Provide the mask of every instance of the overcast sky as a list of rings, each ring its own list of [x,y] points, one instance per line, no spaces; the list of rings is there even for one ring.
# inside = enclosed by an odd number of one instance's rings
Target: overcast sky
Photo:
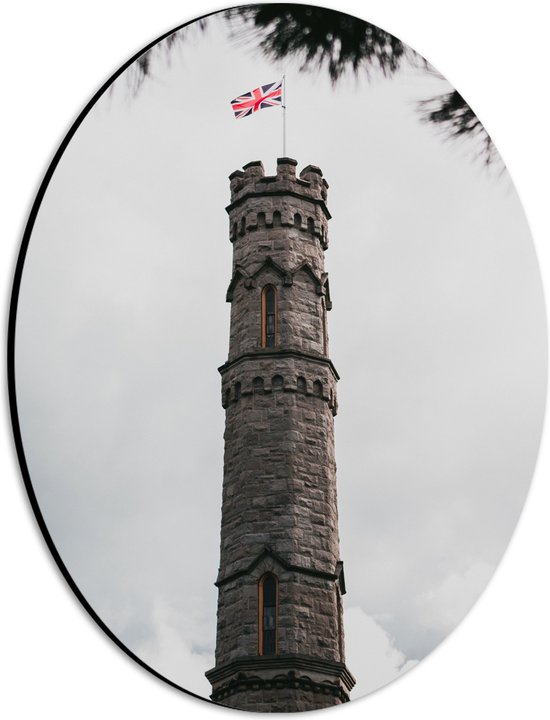
[[[256,86],[287,76],[287,154],[298,159],[298,170],[310,163],[320,165],[329,184],[330,246],[325,256],[334,307],[328,317],[332,361],[341,375],[336,433],[341,549],[346,571],[345,624],[348,667],[358,680],[355,697],[378,688],[423,657],[455,627],[484,588],[506,546],[521,509],[534,466],[542,422],[546,367],[543,299],[536,259],[523,212],[506,171],[488,173],[470,157],[468,146],[446,142],[418,118],[416,101],[449,89],[445,82],[414,68],[390,80],[347,79],[333,89],[324,73],[301,74],[295,65],[271,65],[249,47],[228,39],[224,25],[212,23],[207,34],[193,34],[167,64],[159,61],[136,99],[130,98],[124,77],[92,110],[67,149],[43,201],[26,259],[18,314],[16,376],[23,441],[33,483],[48,527],[70,573],[96,611],[126,645],[168,678],[203,696],[210,694],[203,672],[213,666],[224,426],[218,368],[227,357],[230,312],[224,296],[232,269],[226,206],[229,201],[228,175],[250,160],[262,159],[269,174],[282,151],[281,112],[274,108],[235,122],[228,100]]]

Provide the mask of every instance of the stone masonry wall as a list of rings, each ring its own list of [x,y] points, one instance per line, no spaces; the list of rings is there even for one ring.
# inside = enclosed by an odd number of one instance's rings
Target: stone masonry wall
[[[225,577],[247,566],[268,544],[288,562],[333,573],[339,559],[334,451],[333,442],[333,415],[329,403],[335,382],[326,371],[322,374],[315,365],[313,372],[304,360],[298,376],[310,379],[310,395],[293,389],[297,387],[296,372],[282,366],[293,362],[280,360],[275,367],[270,368],[268,376],[248,363],[240,365],[238,376],[243,386],[239,398],[229,402],[226,411],[226,420],[222,512],[220,576]],[[324,379],[324,397],[313,393],[312,377]]]

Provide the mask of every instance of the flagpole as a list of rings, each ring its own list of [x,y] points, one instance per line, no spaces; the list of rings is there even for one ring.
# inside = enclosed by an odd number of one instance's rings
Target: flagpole
[[[282,105],[283,113],[283,157],[286,157],[286,77],[283,73],[283,101]]]

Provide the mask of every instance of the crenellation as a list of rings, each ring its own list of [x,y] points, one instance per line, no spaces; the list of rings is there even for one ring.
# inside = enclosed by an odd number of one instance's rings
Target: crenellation
[[[277,177],[281,179],[285,178],[296,179],[296,168],[298,164],[296,160],[288,157],[282,157],[277,159]]]
[[[328,219],[330,215],[326,206],[328,184],[324,179],[320,168],[310,165],[303,169],[299,177],[295,177],[297,162],[289,158],[279,158],[277,162],[277,174],[273,176],[265,176],[263,164],[259,161],[253,161],[243,166],[243,171],[235,171],[230,175],[231,203],[227,208],[229,213],[234,204],[240,204],[250,196],[267,196],[275,194],[280,197],[287,196],[294,196],[318,205]]]
[[[263,164],[261,161],[251,161],[243,166],[244,176],[244,180],[245,184],[251,180],[255,180],[265,176],[265,172]]]
[[[287,209],[283,212],[272,207],[278,203],[258,201],[258,205],[267,209],[255,212],[251,211],[246,215],[236,212],[233,217],[229,217],[230,237],[232,243],[237,238],[238,220],[242,223],[240,235],[244,235],[246,230],[250,232],[255,232],[259,230],[286,227],[294,228],[302,233],[300,240],[306,243],[310,235],[324,241],[326,230],[325,224],[313,207],[306,216],[296,212],[292,215]]]
[[[222,391],[223,407],[227,408],[229,404],[247,400],[253,393],[271,394],[274,389],[274,377],[282,377],[282,383],[278,386],[286,393],[291,393],[299,394],[326,402],[331,410],[336,410],[336,379],[332,372],[320,379],[316,366],[309,367],[307,362],[297,362],[298,359],[280,358],[274,367],[278,370],[275,376],[255,374],[262,371],[257,359],[251,358],[248,362],[248,368],[245,373],[240,367],[230,372],[224,373],[222,381]],[[268,367],[268,372],[272,372],[272,367]]]

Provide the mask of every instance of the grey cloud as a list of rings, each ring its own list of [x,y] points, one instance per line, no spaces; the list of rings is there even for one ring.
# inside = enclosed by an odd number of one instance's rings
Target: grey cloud
[[[225,206],[228,201],[228,173],[259,157],[271,173],[280,150],[280,117],[275,109],[234,122],[227,101],[244,87],[272,79],[276,69],[259,58],[252,69],[245,54],[214,31],[192,47],[194,68],[174,63],[130,105],[115,94],[97,105],[73,139],[56,172],[39,213],[24,271],[17,329],[17,390],[24,444],[33,483],[49,529],[72,576],[101,617],[134,650],[194,692],[208,692],[201,673],[214,645],[224,421],[216,367],[226,360],[229,325],[225,291],[232,270]],[[432,649],[462,619],[496,567],[516,523],[531,478],[542,425],[546,364],[543,298],[535,255],[519,200],[505,176],[500,182],[479,173],[456,149],[443,145],[414,116],[414,99],[431,94],[435,80],[413,73],[383,84],[348,83],[333,91],[323,78],[303,76],[288,67],[288,150],[302,165],[318,163],[329,182],[330,244],[326,260],[334,306],[329,316],[330,353],[341,375],[336,433],[341,545],[348,586],[346,640],[351,667],[365,693],[375,688],[366,680],[374,659],[364,649],[373,637],[392,650],[380,683]]]

